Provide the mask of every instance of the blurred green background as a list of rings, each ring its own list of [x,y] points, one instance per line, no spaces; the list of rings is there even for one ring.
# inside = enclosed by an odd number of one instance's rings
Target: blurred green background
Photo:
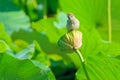
[[[0,80],[87,80],[83,70],[78,56],[74,53],[69,54],[63,53],[58,49],[57,42],[61,36],[67,32],[66,29],[67,13],[72,12],[79,20],[81,24],[79,29],[83,34],[83,44],[80,50],[84,57],[86,62],[85,65],[91,80],[120,80],[120,9],[120,0],[0,0]],[[109,42],[109,33],[108,17],[111,17],[111,23],[112,29],[111,33],[112,37],[112,42]],[[108,15],[108,9],[111,10],[111,15]],[[111,7],[107,7],[109,2]]]

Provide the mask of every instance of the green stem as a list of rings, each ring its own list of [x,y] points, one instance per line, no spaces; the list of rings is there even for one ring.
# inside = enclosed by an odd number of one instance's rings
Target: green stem
[[[82,67],[84,71],[85,75],[87,79],[87,80],[91,80],[90,79],[88,75],[87,71],[85,67],[85,61],[82,55],[79,50],[75,50],[75,51],[79,57],[82,64]]]
[[[108,0],[108,30],[109,42],[112,42],[112,32],[111,19],[111,0]]]

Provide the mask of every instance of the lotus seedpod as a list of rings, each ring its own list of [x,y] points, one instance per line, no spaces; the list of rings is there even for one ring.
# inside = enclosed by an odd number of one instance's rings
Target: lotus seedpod
[[[81,32],[77,30],[73,30],[73,31],[68,32],[59,39],[58,44],[59,49],[63,52],[70,53],[74,52],[76,50],[82,46],[82,33]]]

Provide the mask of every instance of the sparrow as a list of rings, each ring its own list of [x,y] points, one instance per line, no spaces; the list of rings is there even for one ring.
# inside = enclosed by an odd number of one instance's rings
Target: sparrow
[[[66,27],[68,31],[75,30],[79,29],[80,23],[78,19],[71,13],[68,13],[67,16],[68,18]]]

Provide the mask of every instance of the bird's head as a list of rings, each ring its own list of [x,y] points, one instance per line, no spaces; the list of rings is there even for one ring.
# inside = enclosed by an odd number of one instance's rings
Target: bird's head
[[[68,13],[67,16],[69,20],[70,18],[70,20],[74,18],[74,15],[72,13]]]

